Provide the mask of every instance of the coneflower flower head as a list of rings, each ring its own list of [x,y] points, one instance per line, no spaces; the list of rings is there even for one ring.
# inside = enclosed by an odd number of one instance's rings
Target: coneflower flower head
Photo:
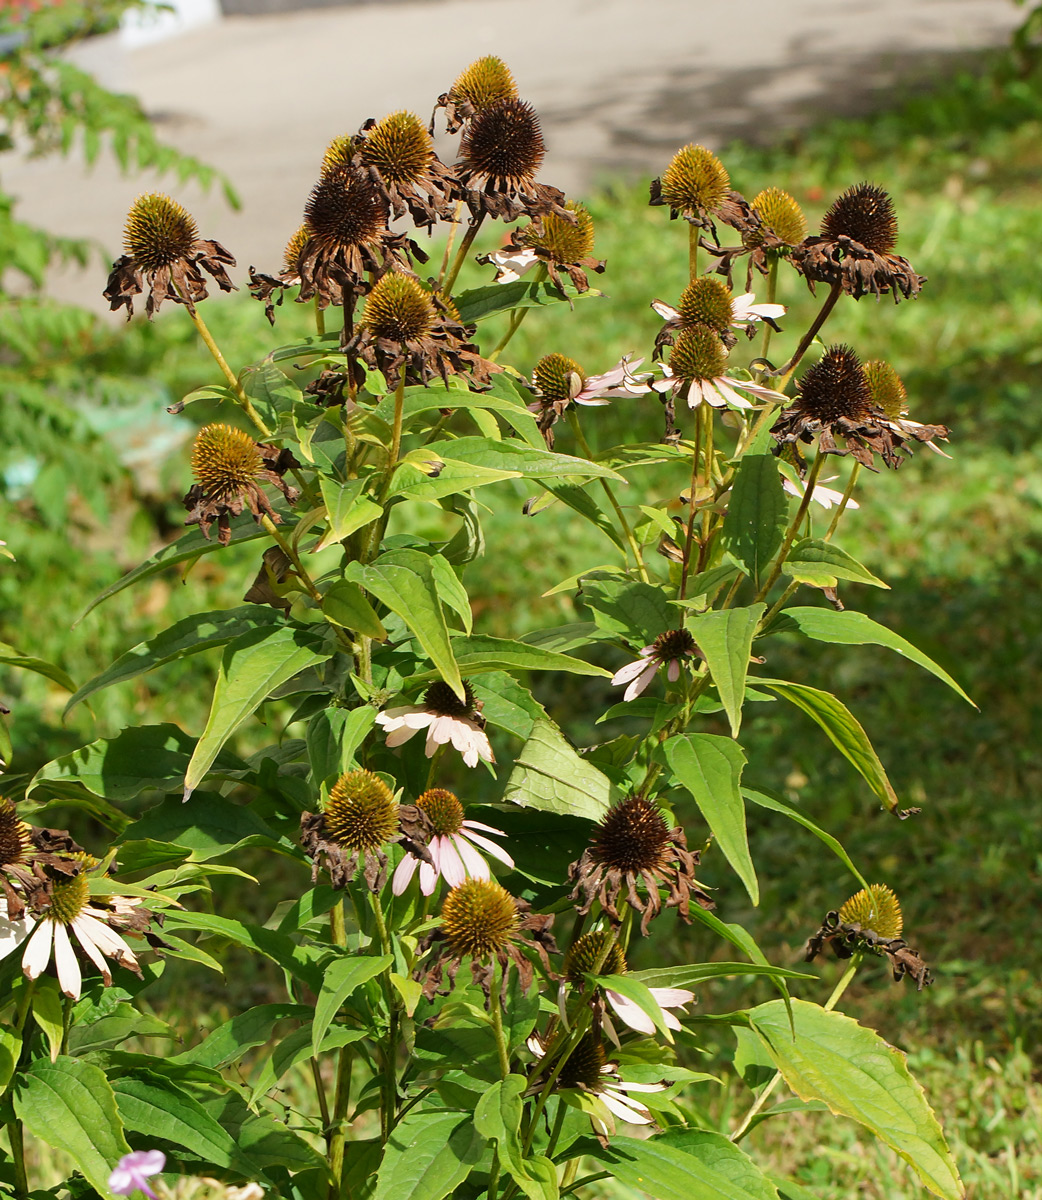
[[[459,74],[449,91],[439,96],[429,127],[433,133],[434,120],[439,108],[444,110],[448,133],[454,133],[476,114],[499,102],[516,99],[519,94],[513,76],[503,61],[497,57],[489,55],[475,61]]]
[[[862,930],[870,931],[881,938],[890,939],[900,938],[903,928],[903,917],[899,901],[892,889],[883,884],[871,884],[867,891],[862,889],[844,903],[839,911],[839,919],[843,924],[860,926]]]
[[[897,372],[889,362],[882,360],[874,360],[864,364],[863,369],[870,388],[873,403],[886,414],[888,418],[895,421],[899,420],[907,414],[907,392],[904,384]]]
[[[897,246],[898,222],[891,197],[884,189],[868,182],[863,182],[851,187],[833,202],[821,223],[821,235],[834,241],[845,236],[879,255],[889,254]]]
[[[640,797],[632,797],[611,808],[597,829],[592,840],[592,853],[595,859],[606,866],[633,873],[652,869],[659,866],[665,861],[670,840],[670,828],[657,806]]]
[[[516,240],[519,244],[543,251],[547,258],[558,264],[575,263],[592,256],[594,245],[594,221],[588,210],[581,203],[569,202],[564,207],[576,216],[574,223],[551,213],[518,232]]]
[[[582,986],[585,982],[584,975],[594,973],[601,975],[624,975],[627,970],[625,955],[617,941],[608,930],[596,930],[584,935],[576,941],[566,954],[562,972],[569,982],[576,986]]]
[[[530,104],[519,99],[509,99],[497,102],[479,111],[468,125],[461,142],[460,159],[471,175],[508,186],[532,181],[545,156],[545,144],[538,115]]]
[[[379,242],[387,226],[388,206],[372,182],[361,173],[345,167],[327,171],[312,190],[305,208],[305,224],[309,235],[322,249],[331,250],[339,248],[372,245]]]
[[[442,930],[454,955],[459,957],[486,958],[505,950],[519,928],[519,917],[515,900],[503,887],[494,880],[469,879],[449,892],[442,909]]]
[[[431,298],[418,281],[407,276],[388,273],[375,285],[366,300],[362,321],[375,337],[401,343],[422,337],[429,332],[436,314]]]
[[[145,271],[155,272],[189,256],[199,235],[195,220],[183,206],[166,195],[153,193],[139,197],[129,211],[124,231],[124,247],[126,254],[136,259]]]
[[[484,729],[485,724],[471,684],[464,679],[464,697],[460,698],[446,682],[438,680],[425,691],[422,704],[387,709],[377,715],[376,721],[387,733],[387,746],[392,749],[405,743],[421,730],[427,730],[425,750],[427,757],[432,757],[440,746],[450,742],[463,756],[465,764],[474,768],[480,760],[494,762],[494,756]]]
[[[0,798],[0,867],[23,863],[32,845],[30,826],[19,818],[16,808],[12,801],[6,798]]]
[[[365,166],[375,168],[386,181],[397,183],[414,183],[421,179],[434,158],[434,149],[431,137],[417,115],[407,111],[399,111],[384,118],[369,129],[359,148],[361,160]]]
[[[585,372],[575,360],[558,353],[552,353],[540,359],[533,371],[533,382],[544,398],[552,402],[571,400],[582,391],[587,379]]]
[[[502,249],[479,258],[478,262],[491,262],[498,268],[495,283],[514,282],[537,264],[543,265],[555,286],[564,291],[561,275],[565,273],[580,294],[589,290],[588,270],[603,273],[605,263],[592,257],[594,245],[594,226],[592,217],[584,206],[568,201],[564,207],[565,216],[550,211],[523,229],[514,231]]]
[[[301,225],[288,240],[283,253],[283,273],[288,276],[297,277],[297,266],[299,257],[310,235],[307,225]]]
[[[858,356],[850,346],[841,344],[829,347],[818,363],[814,364],[801,378],[796,404],[806,416],[824,425],[833,425],[842,419],[853,422],[862,422],[868,417],[872,404],[872,391]]]
[[[323,814],[328,835],[350,851],[372,851],[389,842],[399,831],[398,805],[390,789],[384,781],[368,770],[358,770],[342,774],[330,791]]]
[[[331,141],[324,152],[320,168],[320,176],[324,177],[339,170],[349,167],[354,153],[354,145],[355,139],[353,135],[345,133],[338,136]]]
[[[786,191],[773,186],[762,190],[754,197],[751,206],[767,228],[784,244],[791,247],[803,241],[807,234],[807,225],[806,218],[798,202]]]
[[[718,333],[706,325],[694,325],[681,331],[674,344],[669,362],[673,375],[682,381],[717,379],[723,375],[727,362],[727,351]]]
[[[731,290],[720,278],[710,275],[701,275],[688,284],[681,296],[677,306],[682,328],[701,325],[721,333],[729,328],[734,318]]]
[[[730,193],[730,179],[726,169],[714,153],[702,145],[689,144],[675,154],[660,179],[654,180],[651,186],[651,204],[656,205],[669,205],[674,216],[682,215],[700,224],[722,204]]]

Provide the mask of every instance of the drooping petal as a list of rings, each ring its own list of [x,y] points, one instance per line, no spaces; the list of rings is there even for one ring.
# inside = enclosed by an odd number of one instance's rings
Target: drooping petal
[[[687,989],[671,988],[652,988],[648,990],[662,1008],[673,1008],[693,1002],[696,998],[695,993]]]
[[[421,893],[425,896],[429,896],[433,894],[436,889],[439,877],[439,874],[435,867],[426,862],[421,862],[420,869],[420,887]]]
[[[679,311],[666,303],[659,300],[653,300],[650,305],[656,313],[666,321],[680,321],[680,316]]]
[[[53,926],[54,957],[60,988],[65,995],[74,1000],[79,1000],[82,984],[82,975],[77,958],[65,925],[58,922],[52,922]]]
[[[406,853],[396,868],[392,878],[392,894],[397,896],[404,893],[412,879],[417,866],[422,862],[410,853]]]
[[[0,959],[5,958],[16,950],[30,935],[33,929],[33,920],[25,915],[16,920],[12,920],[7,916],[8,911],[6,901],[0,898],[0,948]]]
[[[497,273],[494,282],[500,284],[514,282],[530,270],[539,260],[538,254],[530,247],[514,251],[497,251],[488,255],[488,260],[497,267]]]
[[[718,376],[714,381],[718,395],[726,402],[734,407],[745,410],[752,408],[753,404],[730,386],[731,381]]]
[[[459,833],[449,836],[461,859],[468,875],[473,878],[487,880],[491,878],[491,874],[488,864],[471,844],[466,837]]]
[[[101,973],[106,986],[111,986],[112,978],[108,965],[100,950],[91,937],[89,931],[82,926],[82,912],[79,917],[73,920],[70,927],[76,935],[82,949]]]
[[[668,664],[667,673],[667,677],[670,682],[677,682],[680,672],[680,659],[671,659]]]
[[[655,1025],[651,1017],[632,1001],[617,992],[607,988],[605,993],[609,1003],[620,1019],[629,1027],[647,1035],[653,1035],[655,1031]]]
[[[660,665],[656,659],[650,659],[639,676],[630,683],[624,694],[624,701],[629,701],[641,695],[651,683]]]
[[[463,822],[463,828],[467,831],[464,835],[468,840],[492,855],[507,866],[513,868],[515,864],[513,859],[507,852],[487,838],[473,832],[468,822]]]
[[[441,875],[451,887],[459,887],[466,879],[466,870],[458,852],[452,841],[447,837],[443,837],[441,849]]]
[[[489,834],[500,837],[506,837],[505,832],[499,829],[491,827],[483,823],[467,818],[462,821],[462,828],[469,830],[476,830],[482,833]]]
[[[102,952],[122,963],[136,964],[136,958],[131,948],[124,939],[107,925],[84,910],[79,915],[76,921],[88,930],[90,936]]]
[[[628,1103],[625,1097],[611,1089],[607,1088],[598,1093],[598,1097],[615,1115],[632,1124],[651,1124],[652,1120],[646,1109],[637,1106],[636,1102]]]
[[[645,659],[641,658],[633,661],[625,665],[617,671],[611,680],[611,684],[616,686],[630,683],[646,669],[647,663]]]
[[[38,978],[46,968],[50,960],[53,942],[54,922],[45,917],[39,924],[27,942],[22,960],[23,973],[31,980]]]

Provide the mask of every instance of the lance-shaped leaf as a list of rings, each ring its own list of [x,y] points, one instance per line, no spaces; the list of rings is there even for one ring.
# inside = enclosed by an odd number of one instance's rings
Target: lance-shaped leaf
[[[725,856],[742,881],[754,905],[759,904],[758,884],[748,845],[744,803],[740,790],[740,777],[747,760],[740,746],[728,738],[706,734],[685,734],[672,737],[664,745],[665,756],[677,780],[691,793]]]
[[[316,1054],[333,1019],[346,999],[362,984],[368,980],[374,978],[393,964],[392,956],[355,956],[336,958],[325,970],[320,993],[316,1002],[312,1027],[312,1052]]]
[[[783,632],[793,627],[808,638],[833,644],[876,645],[888,648],[915,663],[944,682],[971,705],[977,706],[953,677],[928,656],[906,639],[862,613],[848,610],[839,612],[827,608],[807,607],[796,607],[783,610],[776,623],[772,625],[771,632]]]
[[[851,1018],[796,999],[792,1003],[792,1027],[784,1006],[776,1000],[753,1009],[749,1014],[752,1029],[759,1035],[786,1083],[802,1101],[822,1100],[834,1114],[850,1117],[873,1132],[913,1167],[928,1189],[945,1200],[958,1200],[963,1194],[958,1172],[936,1117],[907,1067],[906,1055]]]
[[[167,663],[228,643],[249,630],[285,623],[282,614],[270,606],[250,604],[231,609],[196,614],[185,618],[150,639],[139,643],[123,654],[110,666],[83,685],[71,698],[66,706],[65,715],[76,705],[99,690],[139,676]]]
[[[411,1111],[394,1129],[385,1147],[377,1178],[373,1200],[441,1200],[453,1194],[481,1158],[486,1140],[475,1129],[473,1119],[458,1112],[420,1110]]]
[[[384,510],[364,493],[369,480],[363,477],[341,482],[329,476],[321,476],[319,481],[323,500],[326,506],[328,529],[316,546],[317,551],[343,539],[353,532],[379,518]]]
[[[549,281],[530,281],[518,280],[509,283],[495,284],[462,292],[455,300],[461,324],[474,324],[495,314],[513,310],[586,300],[600,297],[604,294],[593,288],[580,294],[570,287],[566,292]]]
[[[798,582],[803,582],[819,587],[834,587],[840,578],[885,589],[890,586],[872,574],[869,570],[847,553],[833,544],[820,539],[809,538],[796,543],[791,549],[781,570]]]
[[[350,770],[354,762],[355,753],[373,726],[377,713],[376,708],[366,705],[356,709],[328,708],[318,711],[309,723],[306,736],[308,755],[312,770],[312,778],[318,783]]]
[[[372,606],[366,598],[357,584],[347,580],[338,580],[331,585],[322,596],[322,612],[331,623],[340,627],[357,631],[378,641],[386,641],[387,632]]]
[[[59,667],[45,660],[30,656],[23,655],[13,647],[0,641],[0,664],[22,669],[38,674],[50,679],[69,692],[75,692],[75,684],[67,674]]]
[[[775,459],[769,448],[769,425],[765,424],[760,434],[741,457],[736,472],[721,533],[721,544],[734,561],[758,584],[765,569],[782,544],[789,505]]]
[[[821,727],[829,738],[862,776],[886,808],[893,813],[897,810],[899,801],[885,770],[863,728],[841,701],[831,694],[809,686],[781,680],[758,679],[758,684],[775,692],[805,713]]]
[[[558,728],[550,720],[537,719],[507,782],[504,799],[508,803],[599,821],[609,809],[611,788],[608,778],[579,755],[566,741]]]
[[[503,417],[529,445],[544,448],[545,444],[534,417],[519,400],[515,393],[496,386],[502,377],[497,377],[492,392],[474,393],[462,389],[439,386],[407,388],[403,400],[403,426],[407,428],[418,415],[435,410],[448,409],[462,409],[474,412],[490,411]],[[393,418],[395,402],[392,394],[372,411],[389,425]]]
[[[197,744],[185,775],[184,788],[186,799],[208,773],[222,747],[235,730],[255,712],[262,702],[279,687],[308,667],[324,661],[331,656],[332,651],[321,636],[301,627],[281,626],[251,631],[234,640],[225,649],[206,726]]]
[[[461,669],[469,675],[499,670],[506,671],[528,670],[563,671],[572,674],[610,678],[611,673],[603,668],[566,654],[518,641],[478,635],[453,639],[453,649]]]
[[[742,796],[761,807],[781,813],[810,831],[824,843],[847,867],[864,890],[869,891],[869,885],[858,870],[840,842],[796,810],[771,795],[751,789],[742,788]]]
[[[430,557],[415,549],[398,549],[385,552],[370,565],[352,561],[347,568],[348,577],[372,594],[405,622],[445,681],[462,698],[464,690],[459,668],[455,660]]]
[[[742,707],[745,696],[745,686],[753,638],[758,624],[767,607],[763,603],[745,607],[711,612],[689,619],[688,626],[706,660],[722,704],[729,720],[732,736],[737,736],[740,728]]]
[[[555,481],[568,477],[601,477],[622,481],[623,477],[610,468],[582,459],[523,444],[516,439],[497,441],[482,437],[465,437],[453,440],[434,443],[426,448],[439,459],[518,473],[527,478]]]
[[[271,1040],[273,1029],[277,1022],[288,1019],[305,1020],[312,1014],[309,1007],[289,1002],[276,1002],[253,1007],[241,1012],[215,1029],[197,1045],[168,1059],[169,1062],[202,1066],[216,1069],[238,1061],[252,1048],[266,1044]]]
[[[556,1170],[548,1159],[540,1157],[526,1159],[523,1154],[520,1133],[520,1124],[523,1110],[522,1097],[528,1085],[528,1078],[512,1074],[496,1082],[486,1091],[478,1103],[474,1115],[475,1130],[483,1137],[490,1140],[495,1139],[500,1162],[517,1184],[520,1191],[531,1200],[555,1200],[559,1193]]]

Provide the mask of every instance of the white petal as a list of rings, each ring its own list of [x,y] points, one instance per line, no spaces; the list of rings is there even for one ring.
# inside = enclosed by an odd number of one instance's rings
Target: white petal
[[[90,915],[87,911],[82,911],[76,919],[78,927],[86,929],[94,942],[107,955],[121,961],[137,962],[131,948],[123,938],[103,922]]]
[[[25,915],[17,920],[10,920],[7,916],[6,902],[3,903],[3,916],[0,916],[0,959],[5,958],[16,950],[30,936],[35,923]]]
[[[516,251],[500,251],[489,254],[486,261],[490,261],[497,267],[498,271],[494,282],[500,284],[512,282],[517,280],[539,261],[539,257],[533,249],[527,248]]]
[[[655,1025],[652,1019],[636,1004],[619,993],[606,988],[606,996],[611,1006],[623,1022],[631,1028],[648,1035],[655,1034]]]
[[[733,406],[740,409],[748,409],[752,408],[751,402],[744,398],[729,385],[729,381],[722,377],[718,377],[714,381],[718,395],[725,401],[729,403]]]
[[[617,1116],[626,1121],[633,1124],[652,1124],[651,1119],[646,1110],[627,1103],[623,1097],[605,1088],[597,1097]]]
[[[395,748],[403,744],[413,737],[419,731],[415,728],[412,728],[398,724],[388,731],[386,742],[387,748]]]
[[[646,1084],[621,1081],[612,1084],[612,1087],[628,1092],[632,1091],[650,1093],[665,1091],[666,1085],[662,1083]]]
[[[771,400],[780,404],[787,403],[789,398],[770,388],[748,381],[728,379],[732,385],[759,397]]]
[[[695,1000],[695,993],[686,989],[664,988],[648,988],[651,994],[662,1008],[672,1008],[690,1003]]]
[[[466,879],[466,873],[463,863],[455,846],[447,837],[442,839],[440,868],[442,876],[450,886],[454,888],[460,886]]]
[[[514,861],[508,853],[490,840],[469,830],[462,836],[487,852],[509,867],[514,868]],[[463,822],[465,828],[467,823]]]
[[[89,931],[85,931],[81,924],[82,914],[71,923],[71,927],[84,951],[101,974],[106,986],[111,986],[112,978],[107,962],[97,946],[90,936]]]
[[[75,1000],[79,999],[82,982],[81,970],[65,925],[55,922],[53,935],[54,943],[54,956],[60,988],[65,995]]]
[[[537,1035],[531,1034],[526,1041],[526,1045],[530,1052],[538,1059],[542,1059],[545,1054],[544,1048]]]
[[[451,741],[455,744],[455,738],[456,728],[460,723],[459,719],[448,715],[440,714],[433,717],[428,730],[428,745],[432,743],[441,745]]]
[[[396,868],[392,878],[392,894],[399,895],[404,893],[412,879],[417,866],[422,861],[407,852]]]
[[[680,320],[680,314],[678,310],[667,304],[659,300],[653,300],[650,305],[656,313],[665,320],[670,321]]]
[[[35,981],[46,968],[51,956],[54,922],[47,918],[43,918],[26,944],[22,960],[23,973],[30,979]]]
[[[481,822],[470,819],[464,819],[462,822],[462,828],[469,830],[474,830],[500,837],[506,837],[505,832],[499,829],[491,827]]]
[[[429,896],[433,894],[437,886],[438,880],[440,876],[437,870],[431,865],[425,862],[421,862],[420,869],[420,887],[421,893],[425,896]]]

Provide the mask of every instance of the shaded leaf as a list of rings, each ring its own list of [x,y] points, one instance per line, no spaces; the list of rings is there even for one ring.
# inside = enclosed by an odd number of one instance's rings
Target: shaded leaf
[[[346,999],[360,986],[368,980],[374,978],[393,965],[393,955],[371,956],[356,955],[336,958],[325,970],[320,991],[315,1005],[312,1026],[312,1053],[317,1055],[319,1048],[332,1021]]]
[[[817,587],[834,587],[840,578],[889,590],[889,585],[879,579],[860,563],[837,546],[822,539],[807,538],[793,545],[782,567],[782,572],[799,582],[805,582]]]
[[[770,449],[770,423],[765,423],[760,433],[742,456],[737,467],[721,534],[721,545],[730,556],[758,585],[764,570],[782,545],[789,505],[775,458]]]
[[[443,1200],[462,1184],[480,1158],[484,1147],[484,1140],[475,1128],[472,1118],[459,1113],[413,1110],[395,1128],[386,1145],[378,1173],[374,1200]]]
[[[504,799],[508,803],[595,820],[601,819],[610,806],[611,785],[607,777],[585,760],[569,745],[555,724],[541,719],[535,722],[531,735],[523,747],[507,782]]]

